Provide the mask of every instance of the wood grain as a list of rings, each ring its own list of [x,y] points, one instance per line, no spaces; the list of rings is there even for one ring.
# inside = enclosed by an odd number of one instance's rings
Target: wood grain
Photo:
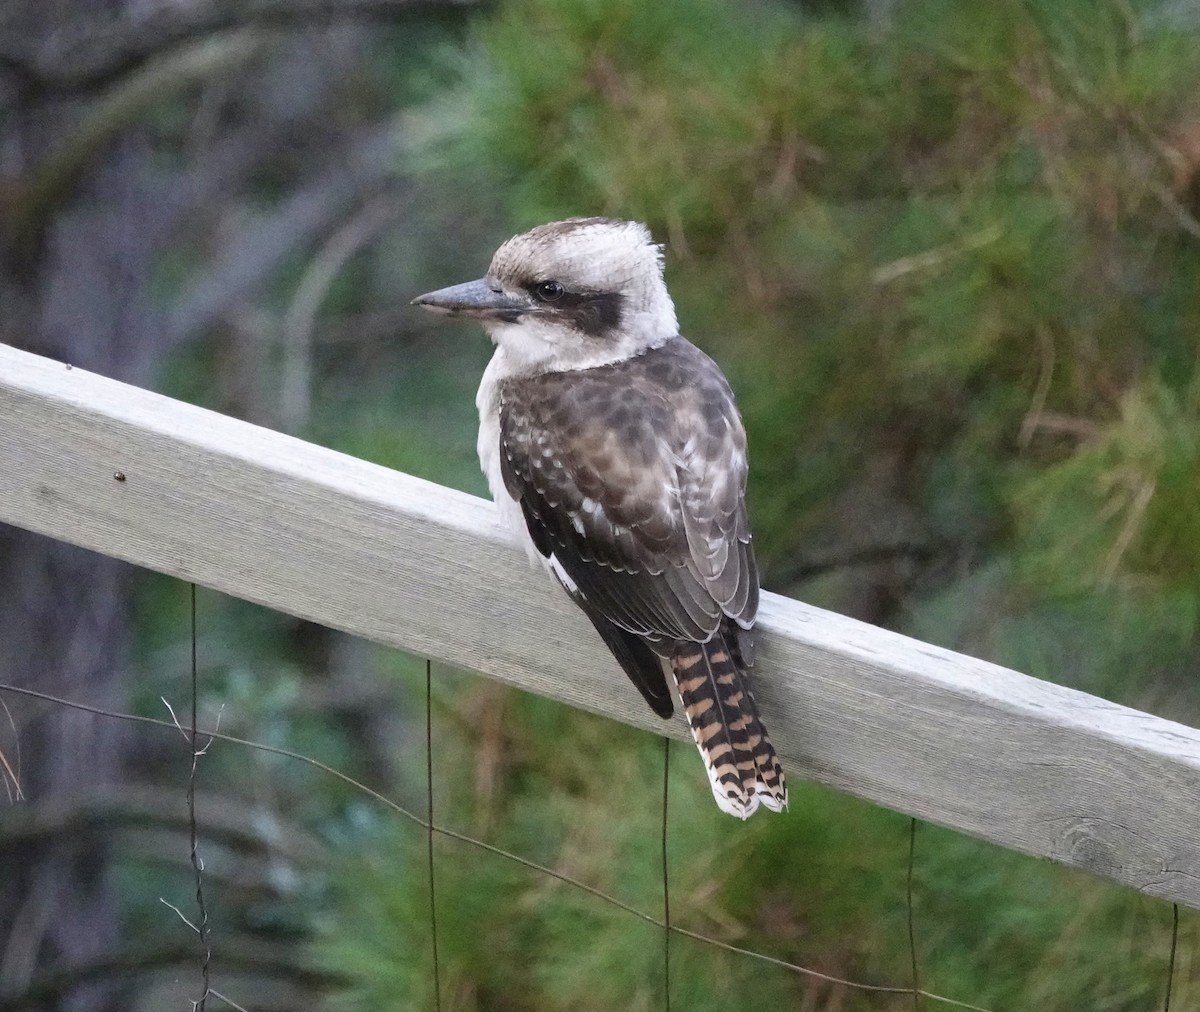
[[[497,679],[643,728],[687,738],[682,718],[665,726],[647,709],[582,617],[510,541],[484,500],[0,345],[0,520]],[[1200,908],[1200,731],[766,593],[756,679],[763,716],[792,779],[805,777],[992,842],[1081,868],[1150,894]]]

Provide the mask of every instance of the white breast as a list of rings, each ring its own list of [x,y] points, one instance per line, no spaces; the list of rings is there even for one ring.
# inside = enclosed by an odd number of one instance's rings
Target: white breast
[[[500,456],[499,409],[499,383],[511,373],[502,348],[497,348],[483,375],[476,399],[480,422],[477,444],[477,453],[492,496],[502,521],[524,548],[532,564],[551,569],[550,563],[536,548],[529,533],[519,503],[509,495],[502,476]]]

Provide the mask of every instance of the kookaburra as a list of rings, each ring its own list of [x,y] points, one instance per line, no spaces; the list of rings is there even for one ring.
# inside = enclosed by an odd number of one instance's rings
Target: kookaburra
[[[779,812],[788,801],[782,771],[758,712],[749,681],[750,633],[756,619],[759,585],[744,502],[747,461],[745,432],[726,379],[713,361],[679,334],[674,307],[664,282],[662,251],[643,224],[600,218],[578,218],[539,226],[499,247],[484,278],[422,295],[414,305],[479,320],[497,347],[478,390],[480,461],[498,508],[534,561],[549,569],[588,618],[650,707],[664,719],[673,715],[671,680],[677,687],[720,809],[745,819],[760,805]]]

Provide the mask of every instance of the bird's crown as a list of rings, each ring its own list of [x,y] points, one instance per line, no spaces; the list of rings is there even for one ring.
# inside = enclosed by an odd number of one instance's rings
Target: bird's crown
[[[580,217],[544,224],[509,239],[495,252],[487,277],[506,287],[530,288],[541,282],[553,281],[581,293],[620,293],[662,283],[663,266],[662,247],[654,242],[647,227],[641,223],[598,217]]]

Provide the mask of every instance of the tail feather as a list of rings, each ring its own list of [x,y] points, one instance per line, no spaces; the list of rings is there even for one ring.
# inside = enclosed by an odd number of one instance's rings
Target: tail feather
[[[722,810],[745,820],[761,805],[773,811],[782,811],[787,805],[786,787],[779,762],[758,712],[741,659],[740,644],[731,645],[719,631],[707,643],[680,642],[669,659],[695,742],[705,763],[716,803]]]

